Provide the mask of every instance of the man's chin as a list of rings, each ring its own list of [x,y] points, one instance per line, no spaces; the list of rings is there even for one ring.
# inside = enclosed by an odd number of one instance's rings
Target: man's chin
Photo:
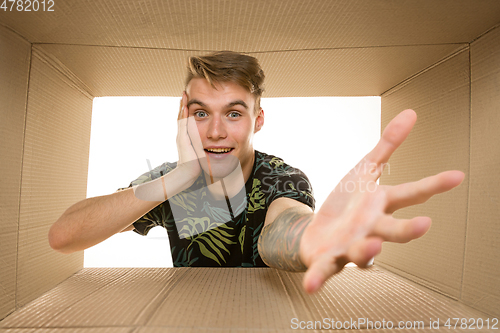
[[[200,160],[200,164],[204,172],[215,181],[216,179],[220,180],[229,176],[234,172],[241,172],[241,168],[239,159],[233,155],[227,155],[223,160],[219,160],[215,158],[211,158],[205,159]]]

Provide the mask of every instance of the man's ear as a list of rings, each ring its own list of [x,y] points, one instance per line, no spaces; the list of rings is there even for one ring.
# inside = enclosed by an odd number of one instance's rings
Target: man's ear
[[[257,133],[263,127],[264,123],[264,110],[261,108],[260,108],[257,116],[255,122],[255,126],[254,133]]]

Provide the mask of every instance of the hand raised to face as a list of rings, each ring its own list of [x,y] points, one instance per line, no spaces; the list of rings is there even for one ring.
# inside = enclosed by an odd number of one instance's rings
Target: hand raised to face
[[[193,180],[197,178],[201,171],[199,160],[206,158],[205,154],[199,133],[193,117],[189,117],[187,104],[188,98],[186,92],[183,92],[183,96],[180,104],[180,108],[178,116],[178,130],[176,142],[179,156],[178,167],[184,168],[186,173],[192,176]]]

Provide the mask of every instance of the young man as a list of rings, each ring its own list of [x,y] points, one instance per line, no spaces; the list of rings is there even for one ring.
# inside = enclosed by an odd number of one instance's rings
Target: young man
[[[309,293],[318,290],[328,277],[338,272],[350,261],[362,267],[379,252],[383,241],[406,242],[421,236],[429,229],[431,221],[426,217],[417,217],[410,220],[396,220],[391,215],[397,209],[424,202],[435,194],[446,191],[460,184],[465,174],[459,171],[449,171],[411,183],[394,186],[378,186],[376,182],[390,156],[408,135],[416,120],[413,110],[403,111],[388,124],[378,144],[336,187],[319,210],[315,214],[312,189],[306,176],[278,158],[253,150],[252,137],[264,126],[264,112],[260,107],[264,76],[256,58],[232,52],[220,52],[206,56],[190,58],[186,83],[179,112],[177,144],[179,155],[178,163],[165,163],[132,182],[129,187],[107,196],[86,199],[70,207],[52,227],[49,234],[49,242],[54,249],[67,253],[88,248],[121,231],[133,230],[144,235],[154,226],[161,225],[168,230],[174,266],[267,266],[294,271],[307,271],[303,286]],[[348,182],[356,187],[343,188]]]

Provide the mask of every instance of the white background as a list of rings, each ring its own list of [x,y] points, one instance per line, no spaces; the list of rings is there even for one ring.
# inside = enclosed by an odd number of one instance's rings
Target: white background
[[[283,158],[285,162],[305,172],[313,185],[317,210],[337,183],[360,159],[374,147],[380,136],[380,97],[322,97],[318,98],[263,98],[261,104],[265,113],[265,125],[254,137],[254,149]],[[91,135],[87,197],[106,195],[114,192],[119,188],[128,186],[130,182],[148,170],[147,158],[153,168],[166,161],[175,162],[178,158],[175,143],[179,97],[104,97],[94,99]],[[84,267],[173,267],[167,235],[163,228],[156,227],[145,237],[131,231],[115,235],[103,242],[85,251]]]

